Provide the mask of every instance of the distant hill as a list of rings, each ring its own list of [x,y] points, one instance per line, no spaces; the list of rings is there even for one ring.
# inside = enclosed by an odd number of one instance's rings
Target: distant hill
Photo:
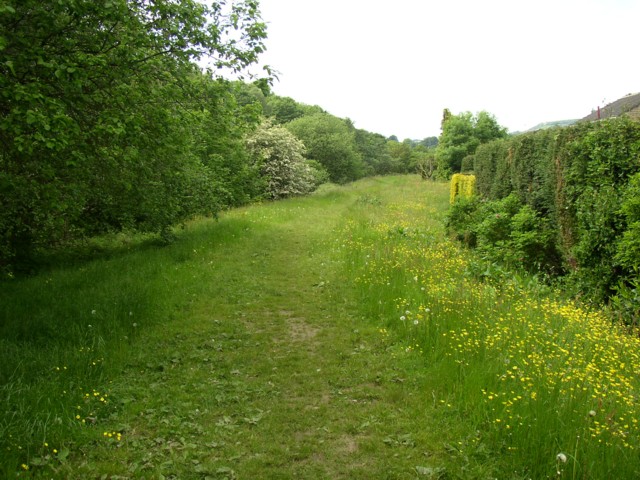
[[[569,120],[565,120],[546,122],[541,123],[529,129],[524,133],[529,132],[557,127],[565,127],[576,123],[580,119],[571,119]]]
[[[595,121],[603,119],[619,117],[625,115],[636,120],[640,120],[640,93],[636,93],[634,94],[629,94],[605,106],[605,107],[594,110],[588,115],[581,120],[583,121]]]

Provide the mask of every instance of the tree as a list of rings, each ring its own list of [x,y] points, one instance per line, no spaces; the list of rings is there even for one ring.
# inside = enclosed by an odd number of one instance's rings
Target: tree
[[[219,90],[215,101],[198,89],[200,73],[193,61],[205,55],[211,59],[212,68],[240,72],[255,61],[264,48],[265,26],[260,20],[255,0],[238,1],[229,7],[217,1],[210,8],[193,0],[112,0],[104,3],[87,0],[58,0],[50,3],[37,0],[5,0],[0,6],[0,208],[0,265],[29,254],[35,248],[110,229],[129,228],[164,232],[171,224],[206,210],[210,212],[216,209],[214,174],[198,154],[203,138],[199,130],[208,110],[231,115],[232,107],[212,107],[228,97]]]
[[[303,143],[284,127],[272,124],[271,120],[265,120],[257,129],[248,136],[246,141],[248,150],[259,170],[264,182],[264,195],[271,200],[310,193],[317,187],[315,179],[317,174],[312,167],[305,162],[304,156],[305,148]]]
[[[434,149],[417,149],[413,153],[412,163],[415,165],[415,170],[420,174],[423,180],[428,180],[432,179],[435,172],[436,166],[435,152]]]
[[[390,139],[387,143],[387,150],[391,159],[391,172],[398,173],[405,173],[409,171],[411,160],[412,147],[410,140],[406,140],[401,143]]]
[[[495,117],[486,111],[480,111],[474,119],[474,136],[478,139],[481,144],[497,139],[507,137],[507,130],[499,125]]]
[[[269,115],[269,109],[266,97],[264,94],[262,89],[254,83],[246,83],[242,81],[233,82],[234,87],[234,95],[239,105],[243,106],[255,104],[260,106],[260,114]]]
[[[267,98],[267,104],[268,114],[274,118],[276,123],[284,124],[306,115],[311,115],[317,113],[325,113],[321,107],[317,106],[312,106],[300,103],[289,97],[282,97],[273,95],[268,97]]]
[[[444,115],[444,119],[442,125],[442,131],[436,151],[436,157],[439,176],[445,177],[455,172],[459,172],[461,167],[462,159],[468,155],[472,154],[480,143],[474,135],[473,117],[469,111],[458,115]]]
[[[280,97],[275,95],[268,97],[267,102],[269,108],[269,112],[274,118],[276,123],[283,124],[291,121],[304,115],[304,113],[295,100],[289,97]]]
[[[392,170],[392,160],[387,149],[387,140],[383,135],[374,133],[358,128],[355,132],[355,140],[358,151],[362,157],[363,161],[366,166],[365,175],[378,175],[390,173]]]
[[[355,141],[355,133],[342,119],[326,113],[318,113],[298,118],[286,124],[286,128],[296,135],[303,142],[307,149],[307,159],[315,160],[324,166],[329,174],[331,181],[338,183],[343,183],[355,180],[363,176],[365,171],[365,167]]]
[[[419,144],[427,148],[432,148],[437,146],[438,144],[438,137],[432,136],[434,137],[427,137],[420,141]]]
[[[447,108],[443,113],[442,130],[436,149],[436,157],[438,176],[445,178],[452,173],[457,173],[461,171],[463,159],[473,154],[479,145],[498,138],[503,138],[507,135],[506,130],[498,125],[496,119],[490,114],[483,111],[474,116],[469,111],[456,115],[451,114]]]

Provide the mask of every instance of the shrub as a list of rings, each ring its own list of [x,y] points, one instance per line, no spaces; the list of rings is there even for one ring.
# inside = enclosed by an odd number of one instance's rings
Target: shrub
[[[469,199],[459,198],[452,206],[446,220],[447,232],[469,247],[476,248],[488,260],[502,264],[515,269],[523,269],[532,273],[558,273],[561,269],[561,259],[554,242],[554,235],[548,220],[539,214],[531,207],[522,203],[516,194],[512,194],[503,199],[491,202],[481,201],[476,198]]]
[[[461,166],[461,173],[466,174],[468,174],[473,173],[474,169],[474,156],[472,155],[467,155],[462,159]]]
[[[247,147],[264,180],[264,196],[270,199],[282,198],[309,193],[317,188],[317,183],[322,177],[321,170],[305,162],[303,154],[305,150],[304,144],[285,128],[274,124],[267,120],[248,136],[246,141]]]
[[[468,198],[459,196],[452,205],[445,219],[445,226],[448,235],[463,243],[468,247],[472,248],[477,245],[477,233],[476,229],[480,208],[480,200],[476,196]]]
[[[454,174],[451,179],[450,188],[450,202],[453,204],[458,197],[468,198],[472,197],[474,193],[475,181],[475,177],[472,175]]]

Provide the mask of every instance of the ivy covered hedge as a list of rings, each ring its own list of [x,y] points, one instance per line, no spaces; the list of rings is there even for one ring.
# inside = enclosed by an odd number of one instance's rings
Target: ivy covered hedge
[[[640,159],[640,124],[624,117],[592,123],[581,123],[567,128],[538,131],[495,141],[479,146],[474,157],[474,173],[476,177],[477,209],[473,210],[476,221],[455,222],[461,215],[456,209],[470,211],[469,204],[454,205],[448,227],[459,237],[477,239],[480,232],[488,227],[487,215],[502,215],[486,205],[513,197],[519,204],[518,211],[526,207],[530,228],[539,229],[535,235],[544,240],[551,234],[552,245],[545,244],[546,255],[536,254],[536,262],[522,260],[523,265],[549,272],[566,272],[567,285],[597,301],[604,301],[635,286],[640,264]],[[513,242],[524,231],[521,223],[519,232],[512,224],[505,236]]]

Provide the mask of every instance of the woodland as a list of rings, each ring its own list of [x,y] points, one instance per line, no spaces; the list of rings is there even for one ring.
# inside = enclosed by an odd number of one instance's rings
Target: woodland
[[[416,165],[429,163],[430,149],[438,140],[433,137],[420,141],[390,139],[355,127],[351,120],[335,117],[318,106],[310,106],[271,93],[270,86],[275,77],[270,67],[264,67],[260,78],[247,76],[248,67],[259,63],[267,33],[256,1],[218,2],[208,7],[194,0],[175,2],[169,0],[55,1],[20,0],[0,2],[0,267],[4,275],[37,271],[38,255],[42,250],[63,248],[94,236],[117,232],[151,232],[170,242],[172,227],[196,216],[214,216],[223,210],[252,202],[308,193],[326,181],[345,183],[365,176],[415,171]]]

